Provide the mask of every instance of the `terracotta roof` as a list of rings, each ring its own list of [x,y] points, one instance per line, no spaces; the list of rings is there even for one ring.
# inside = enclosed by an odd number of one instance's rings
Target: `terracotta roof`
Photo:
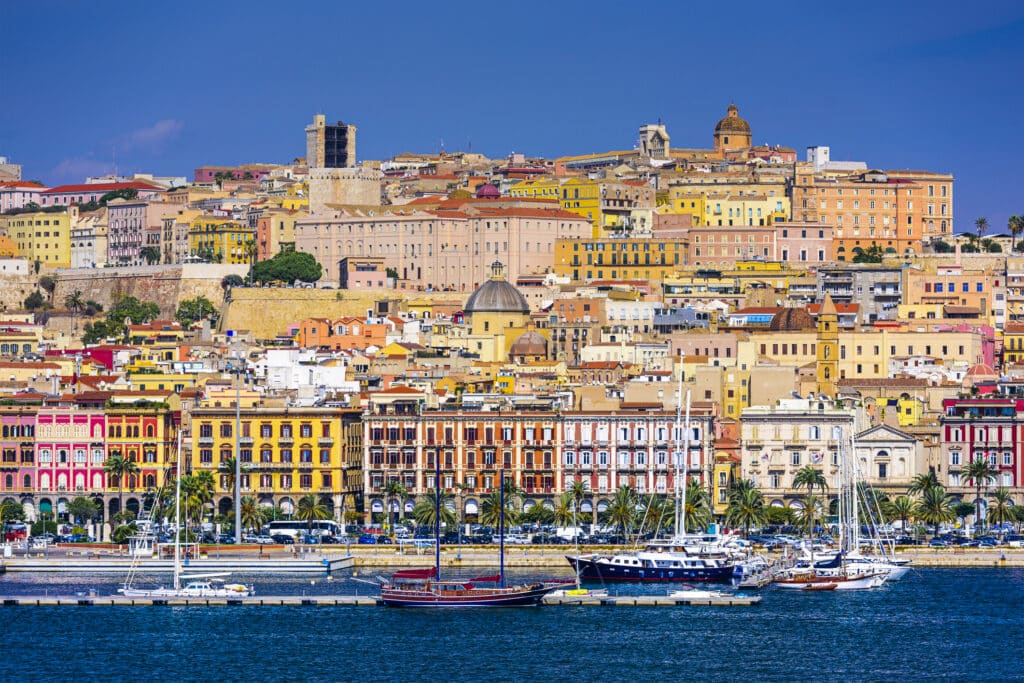
[[[921,378],[913,378],[907,377],[905,378],[843,378],[838,380],[838,385],[842,387],[875,387],[879,388],[890,387],[916,387],[925,388],[929,386],[929,382],[925,379]]]
[[[857,303],[835,303],[834,305],[837,312],[841,314],[858,313],[860,305]],[[821,303],[812,303],[806,307],[809,313],[816,315],[820,312],[822,305]]]
[[[402,395],[417,394],[421,394],[425,392],[405,386],[398,385],[385,390],[382,390],[375,393],[382,394],[389,394],[393,395],[397,394]]]
[[[128,189],[162,191],[164,188],[142,182],[136,182],[115,183],[107,183],[64,185],[45,190],[42,194],[60,194],[81,192],[98,193],[104,193],[117,190]]]
[[[6,181],[4,182],[0,182],[0,188],[27,188],[25,189],[36,188],[45,189],[45,186],[31,181]]]

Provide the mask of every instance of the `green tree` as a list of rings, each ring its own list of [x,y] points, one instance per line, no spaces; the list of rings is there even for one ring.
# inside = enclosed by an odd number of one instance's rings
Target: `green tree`
[[[1012,241],[1011,252],[1016,249],[1020,248],[1017,238],[1024,232],[1024,216],[1018,215],[1011,215],[1008,220],[1008,230],[1012,237]]]
[[[749,480],[737,480],[730,488],[728,496],[728,505],[725,518],[728,525],[737,528],[743,528],[746,535],[749,535],[751,527],[763,525],[766,520],[763,495]]]
[[[258,262],[251,268],[251,279],[262,284],[269,282],[278,282],[291,283],[297,281],[313,283],[320,279],[322,275],[322,267],[311,254],[289,250],[280,252],[270,259]]]
[[[67,513],[72,520],[80,524],[94,521],[99,518],[100,514],[99,504],[93,499],[81,496],[78,496],[69,502],[67,508]]]
[[[454,502],[454,498],[452,494],[442,491],[438,501],[438,494],[434,489],[430,489],[427,493],[418,500],[412,511],[412,516],[418,524],[433,528],[437,522],[436,507],[439,503],[440,509],[440,520],[443,525],[449,526],[457,523],[457,517],[450,504]]]
[[[265,521],[264,513],[262,508],[253,496],[246,496],[241,499],[241,522],[243,529],[253,530],[257,532],[261,529]]]
[[[500,526],[501,518],[501,494],[499,490],[494,490],[485,496],[482,500],[480,507],[479,520],[481,524],[494,527],[496,528]],[[509,495],[505,495],[504,503],[505,511],[505,527],[516,523],[518,519],[518,515],[515,506],[514,496]]]
[[[939,254],[951,253],[954,251],[954,247],[947,242],[940,239],[935,239],[931,244],[934,251]]]
[[[101,196],[99,200],[99,205],[106,206],[109,201],[116,199],[132,200],[138,198],[138,190],[134,188],[125,188],[108,192]]]
[[[28,295],[23,304],[25,309],[29,311],[34,311],[43,308],[46,304],[46,299],[38,289]]]
[[[245,281],[242,277],[236,274],[230,274],[221,279],[221,287],[226,291],[231,288],[235,287],[244,286]]]
[[[923,494],[930,489],[942,486],[938,480],[934,470],[931,469],[927,472],[916,475],[912,478],[910,487],[908,489],[908,495],[915,496],[913,495]]]
[[[765,509],[766,523],[773,525],[791,525],[795,523],[796,519],[796,515],[792,508],[781,506],[768,505]]]
[[[976,489],[976,496],[975,503],[976,507],[975,522],[976,526],[981,525],[982,519],[981,511],[982,491],[983,486],[987,489],[988,484],[994,481],[997,476],[997,471],[984,456],[980,456],[971,460],[962,470],[961,475],[964,480],[973,482]]]
[[[123,495],[125,479],[138,474],[139,470],[137,463],[133,460],[125,457],[119,454],[114,454],[109,456],[104,464],[104,470],[109,477],[116,478],[119,492],[119,505],[118,509],[120,513],[125,511],[124,504]]]
[[[130,523],[120,525],[115,528],[112,534],[112,539],[115,544],[126,544],[132,536],[137,533],[138,529],[135,522],[128,522]]]
[[[312,523],[315,521],[329,519],[330,513],[325,504],[313,494],[308,494],[301,497],[298,502],[296,509],[296,518],[307,523],[307,533],[312,536]]]
[[[197,322],[204,319],[209,319],[211,323],[215,323],[219,315],[214,305],[209,299],[201,295],[194,298],[181,301],[177,310],[175,318],[184,327],[188,327]]]
[[[897,519],[901,521],[901,529],[905,534],[908,529],[908,524],[914,513],[914,501],[908,496],[900,496],[884,504],[886,514],[892,519]]]
[[[976,229],[977,237],[979,241],[983,238],[987,231],[989,226],[989,222],[987,218],[983,217],[980,217],[975,220],[974,224]]]
[[[72,315],[73,329],[77,329],[76,319],[78,314],[85,308],[85,301],[84,301],[81,290],[75,290],[74,292],[67,295],[64,300],[65,307]]]
[[[692,479],[687,483],[686,492],[686,501],[684,523],[684,531],[704,529],[710,521],[711,514],[707,491],[696,479]]]
[[[988,510],[988,521],[999,526],[1001,536],[1006,532],[1001,527],[1004,523],[1012,520],[1012,508],[1014,507],[1010,491],[1005,487],[998,487],[993,493],[993,499]]]
[[[634,489],[626,485],[622,485],[616,491],[604,514],[604,522],[619,528],[623,537],[628,537],[635,524],[637,512],[637,495]]]
[[[386,501],[386,508],[385,513],[386,523],[385,528],[390,531],[404,514],[404,508],[403,501],[408,496],[408,491],[404,485],[396,479],[392,479],[387,482],[383,489]],[[391,504],[397,500],[397,510],[394,511],[394,517],[392,518],[392,508],[396,506]]]
[[[147,246],[140,249],[139,256],[146,261],[149,266],[159,262],[161,256],[159,248],[154,246]]]
[[[129,342],[126,323],[130,319],[134,324],[159,318],[160,308],[155,302],[143,302],[132,296],[120,296],[107,312],[105,320],[86,325],[83,343],[92,344],[111,338]]]
[[[809,538],[813,537],[817,521],[822,519],[825,507],[825,503],[823,499],[816,495],[805,495],[803,501],[803,505],[797,514],[798,520],[804,527]]]
[[[5,500],[0,505],[0,529],[2,529],[4,524],[14,521],[24,521],[26,517],[23,505],[12,500]]]
[[[658,532],[671,528],[675,520],[675,509],[673,504],[666,496],[652,493],[643,500],[644,516],[649,529]]]
[[[949,496],[944,488],[940,485],[926,489],[917,504],[914,517],[925,523],[933,525],[934,535],[938,536],[939,524],[951,521],[956,518],[953,511],[953,498]]]
[[[539,503],[533,505],[522,514],[522,521],[533,524],[547,525],[554,522],[555,514],[553,509]]]
[[[803,512],[804,521],[809,524],[808,529],[809,538],[814,527],[815,515],[820,510],[820,500],[814,496],[814,491],[819,490],[823,495],[828,489],[827,481],[820,470],[811,465],[804,465],[794,476],[793,487],[806,489]]]
[[[967,525],[966,518],[976,512],[974,504],[966,502],[957,502],[952,505],[951,509],[956,519],[960,520],[962,528],[966,529]]]
[[[554,514],[554,523],[560,527],[566,527],[573,526],[577,520],[576,515],[575,502],[571,493],[567,491],[562,493],[555,507]]]
[[[859,247],[854,247],[854,258],[852,259],[854,263],[882,263],[884,253],[881,246],[873,242],[866,250]]]
[[[56,280],[53,276],[45,275],[39,278],[39,287],[47,293],[48,298],[52,303],[52,299],[56,286]]]

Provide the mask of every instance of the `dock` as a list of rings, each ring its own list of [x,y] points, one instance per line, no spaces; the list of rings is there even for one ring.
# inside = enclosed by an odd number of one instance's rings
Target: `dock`
[[[251,554],[247,556],[223,557],[203,557],[185,561],[182,566],[186,571],[213,573],[221,572],[267,574],[324,574],[352,568],[356,560],[350,555],[325,555],[303,554],[292,557],[283,555],[264,557]],[[133,565],[131,557],[93,554],[84,556],[60,556],[47,558],[35,556],[8,558],[3,566],[7,572],[126,574]],[[172,573],[174,563],[172,559],[144,557],[135,562],[135,570],[140,573]]]
[[[267,606],[328,607],[376,606],[381,604],[378,598],[372,595],[286,596],[253,596],[233,598],[212,598],[200,597],[178,598],[137,598],[118,596],[75,595],[71,596],[20,596],[0,597],[0,607],[70,606],[82,607],[101,606],[147,607],[152,606],[185,607],[227,607],[231,606],[260,607]],[[643,595],[639,596],[607,596],[597,597],[547,596],[543,602],[544,606],[657,607],[692,606],[746,606],[757,605],[762,597],[737,595],[718,598],[685,599],[662,595]]]

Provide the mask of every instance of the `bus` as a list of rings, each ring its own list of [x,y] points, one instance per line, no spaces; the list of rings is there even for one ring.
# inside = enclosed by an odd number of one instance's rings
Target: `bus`
[[[313,520],[309,521],[295,520],[279,520],[270,522],[264,529],[267,534],[271,536],[279,534],[289,535],[296,539],[307,534],[318,537],[327,536],[338,538],[344,537],[344,532],[337,522],[330,520]]]

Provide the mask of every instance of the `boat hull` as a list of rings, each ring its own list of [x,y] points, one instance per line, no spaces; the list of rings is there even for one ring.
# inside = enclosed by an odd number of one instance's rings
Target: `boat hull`
[[[556,588],[555,586],[546,586],[541,583],[519,588],[493,589],[469,589],[465,591],[439,593],[429,590],[392,589],[382,588],[380,598],[383,605],[393,607],[514,607],[539,605],[544,596]]]
[[[730,583],[734,572],[733,566],[668,568],[648,567],[632,567],[616,565],[609,562],[602,562],[600,558],[592,558],[567,556],[566,559],[582,579],[609,582],[699,582]]]

